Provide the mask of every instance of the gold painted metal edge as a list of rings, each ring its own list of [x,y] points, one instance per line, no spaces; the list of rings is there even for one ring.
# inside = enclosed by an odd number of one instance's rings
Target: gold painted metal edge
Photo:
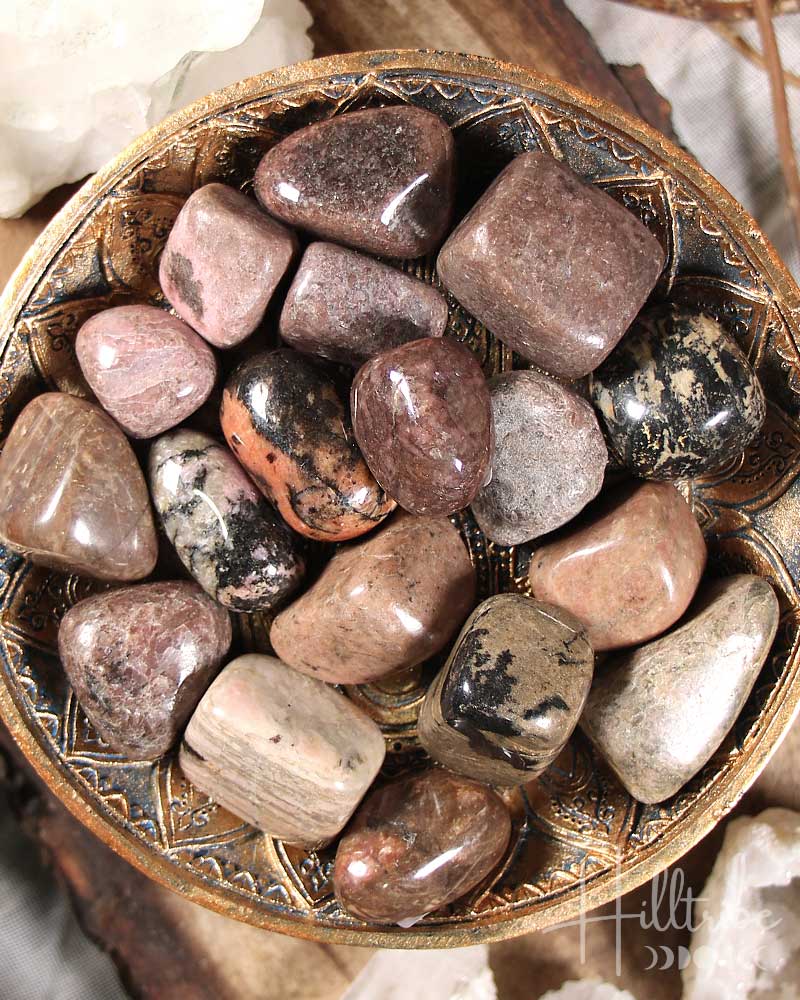
[[[728,812],[757,777],[800,709],[799,657],[795,648],[789,658],[791,673],[758,741],[742,768],[730,768],[682,818],[683,830],[668,843],[657,838],[616,872],[610,871],[588,881],[580,895],[564,899],[557,896],[531,913],[516,917],[499,914],[479,926],[423,926],[397,934],[396,929],[319,927],[309,920],[256,910],[233,890],[208,887],[202,876],[152,853],[144,843],[119,826],[112,827],[78,787],[61,773],[30,726],[4,675],[0,691],[0,717],[37,773],[77,819],[120,855],[152,879],[198,903],[239,920],[297,936],[333,943],[398,948],[450,947],[503,940],[567,920],[635,888],[680,857],[695,844]],[[746,244],[755,261],[791,312],[800,314],[800,291],[785,267],[750,215],[689,155],[639,119],[579,89],[514,65],[483,57],[444,52],[407,50],[355,53],[314,60],[244,80],[199,101],[169,117],[134,142],[76,193],[29,250],[0,298],[0,345],[3,349],[13,329],[14,320],[48,262],[81,221],[88,208],[112,188],[124,171],[172,134],[209,114],[249,101],[273,89],[331,78],[339,74],[370,73],[388,69],[430,71],[494,81],[534,91],[595,116],[603,125],[669,161],[677,176],[708,199]]]

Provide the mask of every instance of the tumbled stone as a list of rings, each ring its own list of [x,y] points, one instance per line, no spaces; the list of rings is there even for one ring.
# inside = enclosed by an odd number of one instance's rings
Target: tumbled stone
[[[416,665],[438,652],[455,633],[474,604],[476,583],[474,570],[459,532],[448,519],[414,517],[401,513],[377,534],[356,545],[339,549],[310,589],[275,618],[269,638],[277,655],[291,667],[332,683],[356,684],[374,680],[395,670]]]
[[[466,507],[489,476],[493,444],[492,416],[488,390],[479,363],[470,350],[454,340],[427,338],[400,346],[372,358],[358,372],[351,388],[351,408],[355,438],[377,482],[407,511],[421,515],[449,514]]]
[[[127,438],[113,420],[96,405],[64,393],[45,393],[33,399],[16,419],[0,455],[0,541],[37,564],[107,580],[126,581],[139,580],[153,571],[157,556],[157,542],[145,480]]]
[[[594,376],[593,399],[604,420],[613,446],[621,461],[639,476],[658,479],[693,477],[712,472],[738,457],[757,435],[767,414],[763,390],[743,352],[714,319],[667,303],[640,316],[615,352]]]
[[[592,681],[594,655],[583,625],[568,611],[523,595],[509,593],[492,596],[481,604],[467,620],[444,667],[428,689],[419,718],[419,739],[430,755],[454,771],[494,785],[512,786],[525,783],[541,773],[558,755],[576,727]]]
[[[375,527],[396,507],[394,502],[375,481],[356,445],[346,407],[335,387],[309,360],[288,348],[254,355],[235,370],[224,389],[220,416],[223,432],[237,458],[287,523],[300,534],[322,541],[341,541],[359,536]]]
[[[479,491],[472,504],[472,509],[480,527],[492,541],[505,545],[519,544],[549,532],[571,520],[601,490],[608,454],[600,427],[590,404],[566,387],[535,371],[513,371],[496,376],[488,382],[496,437],[491,481]]]
[[[58,636],[59,655],[69,680],[84,711],[102,738],[116,751],[135,759],[152,759],[168,752],[217,670],[231,643],[231,625],[228,613],[208,598],[193,582],[179,581],[143,584],[92,596],[71,607],[62,621]]]
[[[445,236],[451,219],[454,193],[453,137],[449,127],[437,116],[421,108],[405,106],[355,111],[298,129],[266,153],[257,169],[254,181],[256,195],[269,212],[288,224],[304,229],[326,239],[389,257],[416,257],[433,251]]]
[[[337,899],[347,912],[366,921],[385,924],[411,921],[452,902],[479,884],[500,863],[510,840],[511,824],[507,808],[495,792],[485,786],[434,767],[420,774],[395,781],[372,792],[357,812],[337,850],[333,878]]]
[[[277,286],[289,267],[297,246],[296,236],[280,223],[261,212],[255,203],[236,189],[215,182],[199,188],[189,197],[177,217],[160,260],[159,279],[166,298],[184,320],[215,347],[226,348],[238,344],[252,333],[260,323]]]
[[[274,657],[249,653],[232,661],[214,681],[189,722],[180,754],[180,765],[190,781],[220,804],[275,838],[312,848],[328,842],[342,829],[381,767],[385,753],[384,740],[377,725],[334,688],[291,670]]]
[[[186,568],[209,595],[228,608],[245,612],[270,610],[286,599],[298,586],[304,573],[304,562],[293,534],[267,503],[227,448],[201,432],[181,429],[161,437],[151,448],[149,466],[152,497],[166,534]]]
[[[100,403],[130,436],[138,438],[152,437],[182,422],[204,403],[213,388],[217,370],[214,354],[202,338],[181,320],[148,304],[109,308],[91,318],[80,328],[75,345],[77,358],[85,378]]]
[[[601,499],[574,530],[537,550],[530,561],[529,578],[534,596],[569,610],[587,626],[588,637],[595,652],[641,643],[661,634],[681,617],[695,594],[706,562],[706,543],[690,508],[678,491],[669,483],[650,482],[620,486]]]
[[[594,370],[616,345],[656,284],[664,263],[664,252],[656,239],[636,217],[599,188],[583,182],[574,172],[547,153],[529,152],[516,157],[500,174],[444,244],[436,264],[440,278],[458,301],[512,349],[555,375],[576,379]]]
[[[448,320],[448,306],[442,295],[433,287],[381,262],[334,244],[317,242],[308,246],[287,296],[280,320],[280,334],[284,342],[299,351],[357,367],[378,353],[420,338],[442,336]]]
[[[629,793],[643,803],[658,803],[675,794],[714,754],[740,713],[768,655],[779,624],[779,607],[774,591],[765,579],[751,575],[739,575],[708,583],[701,590],[684,624],[665,636],[635,650],[614,655],[598,671],[580,724],[605,758]]]

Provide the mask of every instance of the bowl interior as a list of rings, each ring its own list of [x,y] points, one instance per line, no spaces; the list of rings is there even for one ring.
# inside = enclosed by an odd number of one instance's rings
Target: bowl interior
[[[341,911],[331,893],[332,849],[313,854],[272,841],[218,806],[186,782],[174,758],[153,763],[123,759],[97,738],[68,687],[54,652],[58,623],[65,610],[96,585],[35,567],[0,548],[0,712],[25,752],[56,794],[111,846],[156,879],[194,899],[246,921],[295,934],[348,943],[437,947],[497,939],[566,919],[646,880],[690,848],[732,805],[756,776],[797,710],[799,546],[793,530],[800,498],[795,476],[800,458],[800,369],[797,289],[748,217],[689,157],[624,113],[564,86],[488,60],[437,53],[369,53],[325,59],[246,81],[187,109],[143,137],[85,187],[50,226],[20,269],[0,304],[4,336],[0,375],[0,428],[4,436],[23,405],[37,393],[54,388],[88,396],[74,357],[74,336],[85,318],[112,304],[162,301],[157,281],[157,258],[182,202],[194,188],[214,179],[248,190],[257,160],[279,138],[308,123],[356,108],[406,102],[432,109],[453,127],[457,142],[462,211],[510,159],[524,150],[540,149],[557,156],[637,214],[664,244],[668,262],[653,299],[668,297],[711,313],[736,337],[756,368],[770,401],[765,429],[745,455],[712,479],[682,484],[709,539],[712,573],[748,570],[770,578],[782,599],[782,624],[771,655],[736,727],[714,758],[676,797],[657,806],[641,806],[627,795],[579,732],[541,780],[509,796],[516,832],[501,871],[462,901],[407,930],[366,926]],[[390,752],[386,772],[397,773],[419,761],[414,722],[432,664],[385,682],[346,692],[383,725]],[[530,548],[488,544],[467,513],[456,516],[478,571],[480,598],[504,590],[523,590]],[[451,299],[449,333],[474,349],[489,376],[519,361]],[[237,650],[267,649],[268,620],[240,614],[235,622]],[[403,265],[425,280],[437,282],[432,259]],[[255,339],[265,343],[274,335],[269,321]]]

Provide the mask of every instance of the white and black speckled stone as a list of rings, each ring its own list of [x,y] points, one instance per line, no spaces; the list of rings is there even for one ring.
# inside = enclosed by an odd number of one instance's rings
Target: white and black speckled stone
[[[743,352],[714,319],[666,304],[641,315],[609,358],[593,376],[593,399],[605,422],[615,451],[623,463],[640,477],[659,479],[694,477],[717,470],[742,453],[757,434],[765,418],[766,406],[762,388]]]
[[[151,448],[149,476],[153,501],[166,533],[186,568],[211,597],[232,610],[248,612],[273,609],[294,591],[302,579],[304,567],[297,540],[289,529],[269,506],[226,447],[203,433],[181,428],[159,438]]]
[[[510,786],[526,783],[545,769],[563,748],[578,722],[593,677],[594,655],[583,625],[570,612],[519,594],[495,595],[482,603],[468,619],[446,663],[428,690],[419,719],[419,738],[431,756],[454,771],[490,784]]]
[[[769,582],[754,575],[738,575],[709,583],[701,590],[685,624],[662,637],[635,650],[613,656],[598,671],[580,723],[634,799],[647,803],[661,802],[674,794],[709,761],[740,713],[768,655],[779,624],[779,603]]]

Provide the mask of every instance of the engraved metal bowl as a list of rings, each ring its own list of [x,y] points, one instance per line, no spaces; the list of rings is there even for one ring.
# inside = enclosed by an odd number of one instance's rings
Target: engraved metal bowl
[[[750,570],[770,578],[781,597],[782,621],[776,644],[735,730],[701,773],[671,800],[653,807],[631,801],[580,733],[542,779],[510,797],[516,827],[511,848],[499,873],[465,899],[408,929],[369,927],[341,911],[331,892],[332,849],[313,854],[277,843],[237,819],[189,785],[172,757],[155,764],[124,759],[99,741],[67,686],[54,651],[58,622],[66,608],[92,590],[90,582],[37,568],[0,549],[0,714],[33,766],[70,810],[112,848],[155,880],[204,905],[250,923],[328,942],[404,947],[440,947],[501,939],[570,918],[640,884],[680,857],[725,815],[757,776],[795,715],[800,699],[798,638],[800,634],[800,547],[797,542],[800,454],[800,292],[752,219],[692,158],[640,121],[584,93],[516,67],[474,57],[443,53],[389,51],[321,59],[244,81],[191,106],[144,135],[82,188],[49,226],[24,260],[0,302],[3,344],[0,368],[0,432],[4,436],[21,408],[34,394],[51,389],[87,394],[72,351],[75,333],[86,317],[113,303],[160,300],[155,265],[172,221],[189,192],[212,179],[247,188],[262,152],[298,126],[352,109],[392,102],[426,106],[454,128],[466,204],[510,158],[524,150],[542,148],[568,163],[642,218],[666,247],[668,263],[655,295],[688,303],[716,316],[748,353],[766,389],[770,409],[764,430],[746,454],[715,477],[685,486],[710,542],[712,571]],[[397,772],[418,756],[414,723],[430,668],[347,692],[383,725],[390,751],[388,769]],[[478,573],[481,595],[524,587],[527,551],[487,544],[468,517],[459,518]],[[472,346],[489,374],[510,367],[516,359],[452,300],[449,333]],[[268,621],[243,614],[237,621],[239,649],[265,649]],[[426,280],[436,281],[431,260],[407,266]]]

